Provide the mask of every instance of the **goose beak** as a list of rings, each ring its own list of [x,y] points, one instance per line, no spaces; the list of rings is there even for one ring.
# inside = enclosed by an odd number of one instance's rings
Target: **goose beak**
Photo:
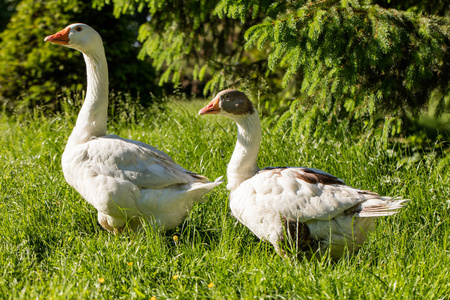
[[[216,97],[207,105],[200,110],[198,114],[200,115],[211,114],[217,114],[221,112],[221,109],[219,105],[219,101],[220,97]]]
[[[45,37],[44,41],[46,41],[58,44],[64,45],[68,45],[68,44],[70,40],[69,39],[70,27],[66,27],[66,28],[52,35]]]

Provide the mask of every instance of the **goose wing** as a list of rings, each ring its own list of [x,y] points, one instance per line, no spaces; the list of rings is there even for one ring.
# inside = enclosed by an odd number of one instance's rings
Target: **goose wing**
[[[206,182],[207,178],[187,170],[177,164],[165,153],[151,146],[144,143],[121,138],[114,135],[101,137],[92,139],[85,145],[85,158],[88,162],[88,166],[93,174],[100,174],[124,180],[128,180],[140,188],[151,189],[163,188],[171,185],[184,184],[197,181]]]
[[[304,168],[298,167],[287,167],[283,168],[268,168],[260,170],[256,175],[241,184],[239,188],[238,197],[243,199],[251,197],[254,199],[254,205],[260,206],[258,211],[262,212],[266,211],[277,212],[280,217],[291,219],[296,219],[302,222],[306,222],[310,220],[329,220],[347,211],[368,199],[373,198],[379,198],[378,194],[366,191],[359,190],[346,185],[343,181],[332,175],[317,169]]]

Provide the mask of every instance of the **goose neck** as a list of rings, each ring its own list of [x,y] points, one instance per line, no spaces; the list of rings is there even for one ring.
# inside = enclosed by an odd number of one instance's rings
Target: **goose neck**
[[[108,72],[107,63],[103,47],[97,51],[89,54],[83,53],[86,65],[87,75],[87,87],[86,96],[83,104],[78,116],[75,127],[69,140],[69,143],[75,144],[87,142],[91,137],[102,136],[106,134],[108,98]]]
[[[235,117],[234,119],[236,122],[238,130],[237,135],[237,140],[235,148],[228,166],[227,172],[228,182],[227,188],[232,191],[238,187],[241,183],[255,175],[259,170],[257,163],[257,159],[261,138],[261,125],[258,113],[254,113]]]

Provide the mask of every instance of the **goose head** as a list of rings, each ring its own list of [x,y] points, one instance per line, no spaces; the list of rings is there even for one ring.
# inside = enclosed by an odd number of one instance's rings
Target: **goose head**
[[[217,94],[211,102],[199,111],[199,115],[212,114],[222,115],[231,119],[235,119],[243,116],[250,115],[254,114],[256,111],[252,103],[246,95],[242,92],[237,90],[232,89],[228,89],[222,91]]]
[[[62,30],[52,35],[46,37],[44,40],[45,41],[62,45],[66,47],[72,48],[87,54],[98,49],[103,49],[103,45],[102,40],[100,34],[91,27],[85,24],[81,23],[76,23],[68,26]]]

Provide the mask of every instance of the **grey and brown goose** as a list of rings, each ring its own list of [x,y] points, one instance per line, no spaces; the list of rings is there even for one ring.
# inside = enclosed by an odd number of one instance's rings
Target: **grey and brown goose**
[[[381,196],[377,193],[354,188],[345,184],[341,179],[317,169],[300,167],[268,167],[261,170],[256,163],[261,139],[261,125],[259,116],[252,103],[244,93],[236,90],[229,89],[220,92],[209,104],[199,111],[199,115],[214,114],[230,118],[236,122],[238,129],[236,145],[227,169],[230,208],[235,217],[261,239],[270,241],[280,255],[286,256],[284,245],[299,252],[313,253],[317,251],[322,254],[328,250],[333,259],[341,258],[346,248],[351,252],[356,252],[366,239],[367,233],[375,229],[374,220],[379,217],[392,215],[398,212],[408,200]]]

